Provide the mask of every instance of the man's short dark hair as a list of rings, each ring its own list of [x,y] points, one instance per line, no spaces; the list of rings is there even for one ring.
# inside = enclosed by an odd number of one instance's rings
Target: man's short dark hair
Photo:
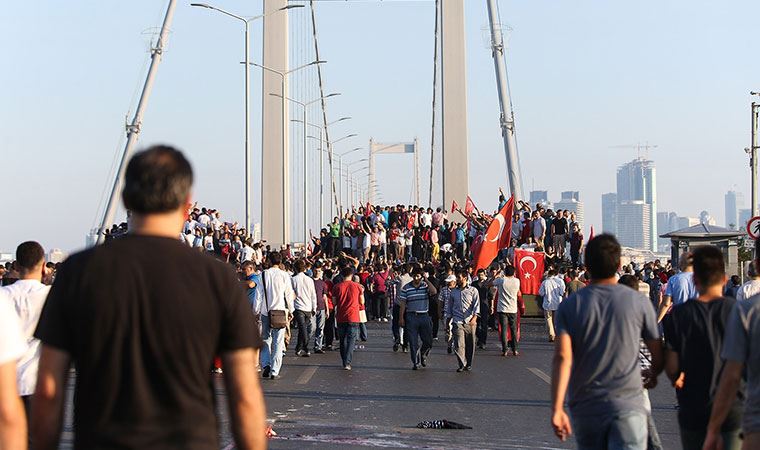
[[[296,273],[300,273],[305,271],[306,265],[304,260],[300,259],[294,262],[294,270]]]
[[[610,234],[601,234],[593,238],[587,245],[585,252],[585,261],[592,279],[603,279],[613,277],[620,266],[621,248],[616,238]]]
[[[354,269],[351,265],[347,265],[342,268],[341,267],[340,274],[342,278],[345,278],[352,277],[354,273]]]
[[[134,155],[127,166],[122,193],[122,199],[126,208],[130,211],[143,214],[168,212],[181,207],[188,198],[193,181],[193,172],[190,164],[181,152],[169,146],[158,145],[149,148]]]
[[[22,242],[17,248],[16,253],[16,265],[19,270],[30,270],[36,267],[45,257],[44,250],[40,244],[34,241]]]
[[[282,262],[282,255],[278,252],[274,252],[269,254],[269,260],[271,265],[280,265]]]
[[[243,264],[241,266],[242,269],[251,268],[251,269],[255,269],[255,264],[251,261],[250,260],[243,262]]]
[[[618,284],[625,285],[633,289],[638,291],[638,281],[635,276],[629,274],[625,274],[618,280]]]
[[[703,287],[713,286],[717,284],[723,284],[725,275],[725,263],[723,253],[718,247],[711,245],[705,245],[697,248],[693,253],[693,257],[694,279],[700,283]]]
[[[504,272],[506,276],[514,276],[515,272],[515,268],[512,266],[508,266],[504,268]]]

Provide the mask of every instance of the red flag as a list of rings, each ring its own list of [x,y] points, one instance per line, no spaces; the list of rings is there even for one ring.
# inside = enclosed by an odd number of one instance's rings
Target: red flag
[[[482,243],[479,248],[478,252],[474,254],[475,270],[489,266],[496,257],[501,246],[503,237],[507,235],[507,239],[511,234],[511,227],[514,204],[513,196],[495,216],[482,239]]]
[[[520,281],[522,295],[528,294],[537,295],[540,287],[541,281],[544,271],[544,260],[545,254],[542,252],[533,252],[519,249],[515,249],[515,257],[514,266],[516,269],[517,275]]]
[[[452,213],[459,209],[459,206],[455,200],[453,200],[452,203],[451,211]]]
[[[466,199],[466,203],[464,212],[466,216],[469,216],[476,208],[474,203],[470,197],[469,194]]]

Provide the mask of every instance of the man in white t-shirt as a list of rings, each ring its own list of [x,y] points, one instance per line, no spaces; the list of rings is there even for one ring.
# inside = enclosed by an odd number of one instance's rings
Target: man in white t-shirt
[[[24,354],[25,348],[20,325],[12,304],[4,298],[0,298],[0,448],[26,448],[27,440],[27,422],[24,416],[24,408],[18,393],[16,377],[16,361]]]
[[[760,293],[760,275],[758,272],[754,262],[752,262],[748,268],[748,275],[750,279],[739,287],[737,291],[736,298],[737,301],[742,301],[748,299],[756,294]]]
[[[39,243],[33,241],[29,241],[18,245],[16,252],[16,266],[19,273],[19,280],[8,286],[0,288],[0,301],[9,301],[15,308],[16,315],[22,328],[22,334],[25,341],[23,356],[17,361],[17,378],[18,392],[21,397],[28,417],[29,416],[31,397],[35,391],[40,353],[40,341],[33,337],[39,318],[50,288],[42,283],[45,266],[45,251]]]
[[[507,329],[511,334],[512,339],[508,342],[514,356],[520,356],[517,347],[517,324],[518,302],[521,297],[520,282],[515,276],[515,268],[512,266],[507,266],[503,273],[499,273],[491,286],[494,292],[491,310],[491,314],[498,314],[498,321],[500,325],[500,336],[502,348],[502,356],[507,356],[508,352]]]

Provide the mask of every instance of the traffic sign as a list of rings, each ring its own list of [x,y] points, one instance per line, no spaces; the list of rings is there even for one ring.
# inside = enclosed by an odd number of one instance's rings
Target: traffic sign
[[[747,226],[747,232],[749,236],[753,239],[757,240],[760,236],[760,216],[756,216],[748,221]]]

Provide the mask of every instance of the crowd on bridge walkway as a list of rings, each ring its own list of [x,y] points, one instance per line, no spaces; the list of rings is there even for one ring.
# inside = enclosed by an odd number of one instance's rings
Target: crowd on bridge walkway
[[[520,357],[520,320],[528,297],[537,298],[545,319],[547,338],[554,343],[550,421],[558,439],[575,438],[578,448],[661,448],[647,393],[664,370],[676,391],[680,433],[683,449],[760,449],[760,260],[751,266],[746,284],[726,274],[723,254],[715,247],[705,245],[675,261],[620,265],[621,249],[613,235],[601,234],[586,241],[572,214],[505,198],[502,192],[493,215],[481,212],[468,197],[465,209],[367,205],[334,218],[305,249],[271,248],[264,242],[253,242],[249,231],[223,220],[220,211],[191,205],[192,168],[180,151],[159,145],[135,154],[126,170],[123,198],[130,225],[113,227],[103,245],[74,254],[61,264],[46,263],[43,246],[31,240],[18,245],[15,261],[0,268],[0,448],[56,448],[60,444],[66,386],[75,367],[74,446],[80,448],[218,448],[211,372],[223,372],[233,435],[238,448],[266,448],[265,409],[261,380],[276,384],[292,358],[313,358],[319,364],[334,362],[345,370],[362,370],[368,321],[392,330],[386,351],[399,353],[398,364],[422,372],[431,364],[431,349],[440,345],[449,354],[435,364],[463,374],[477,369],[478,353],[497,351],[505,358]]]

